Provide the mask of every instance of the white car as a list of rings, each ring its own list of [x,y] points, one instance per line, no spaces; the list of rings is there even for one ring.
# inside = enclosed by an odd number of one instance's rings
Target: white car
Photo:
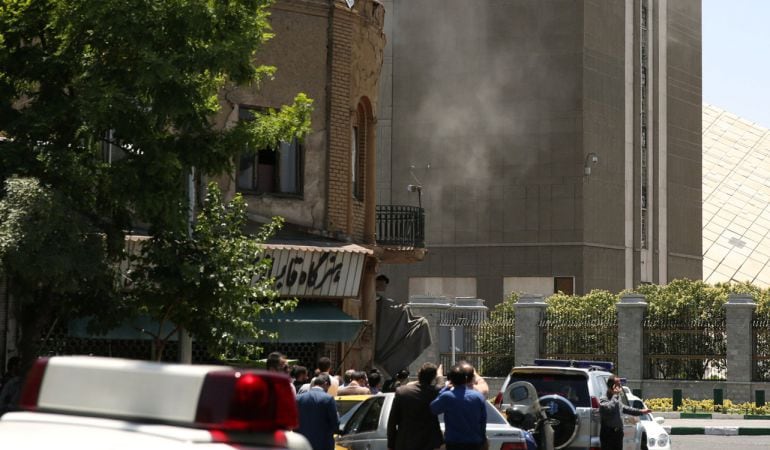
[[[139,449],[146,450],[201,450],[260,449],[313,450],[304,437],[291,431],[299,423],[296,403],[288,376],[265,371],[241,370],[225,366],[201,366],[157,363],[100,357],[53,357],[39,359],[28,374],[18,404],[22,411],[7,413],[0,418],[0,448],[23,450],[51,448],[94,450],[107,448],[117,450]]]
[[[665,420],[663,417],[655,417],[650,413],[640,416],[640,421],[646,432],[646,448],[650,450],[671,450],[671,440],[669,435],[662,426]],[[642,400],[638,397],[632,394],[628,387],[623,387],[631,406],[638,409],[648,409]]]
[[[344,448],[351,450],[387,450],[387,424],[395,393],[386,393],[373,396],[353,408],[340,419],[340,434],[336,440],[337,449]],[[489,450],[527,450],[527,445],[523,431],[509,425],[503,416],[490,403],[486,403],[487,407],[487,436],[489,443]],[[442,432],[444,428],[443,417],[439,416]]]

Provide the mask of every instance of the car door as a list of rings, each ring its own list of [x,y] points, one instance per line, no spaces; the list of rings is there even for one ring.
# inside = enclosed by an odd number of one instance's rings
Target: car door
[[[337,446],[346,448],[350,450],[385,450],[387,446],[386,433],[386,420],[380,419],[384,411],[384,404],[385,396],[376,396],[367,400],[361,404],[346,423],[341,434],[337,440]]]
[[[639,444],[641,437],[639,431],[640,427],[638,423],[639,417],[628,414],[622,414],[623,418],[624,432],[623,450],[635,450],[639,449]],[[625,392],[621,391],[620,395],[621,403],[625,406],[630,406],[627,398]]]

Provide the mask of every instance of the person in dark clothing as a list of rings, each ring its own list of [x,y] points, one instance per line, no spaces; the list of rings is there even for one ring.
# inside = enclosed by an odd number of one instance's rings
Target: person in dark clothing
[[[319,373],[312,381],[312,386],[309,391],[297,396],[297,405],[299,413],[299,427],[296,431],[306,437],[314,450],[333,450],[335,446],[333,434],[337,431],[339,420],[336,403],[333,397],[327,393],[330,383],[329,375],[325,373]]]
[[[612,374],[607,381],[607,391],[600,401],[600,414],[601,418],[600,441],[602,450],[622,450],[623,446],[624,428],[622,414],[628,414],[638,416],[649,413],[649,409],[641,410],[625,405],[621,402],[622,387],[620,378]]]
[[[487,445],[486,428],[487,419],[486,400],[482,394],[473,388],[475,373],[473,366],[467,363],[458,363],[450,369],[448,377],[450,385],[442,388],[437,398],[431,402],[430,409],[435,415],[444,413],[446,450],[481,450]]]
[[[437,416],[430,411],[430,404],[437,396],[440,390],[434,385],[437,375],[437,367],[431,363],[424,363],[418,373],[418,383],[405,385],[398,388],[395,395],[388,420],[387,437],[387,449],[392,450],[432,450],[440,447],[443,440]]]

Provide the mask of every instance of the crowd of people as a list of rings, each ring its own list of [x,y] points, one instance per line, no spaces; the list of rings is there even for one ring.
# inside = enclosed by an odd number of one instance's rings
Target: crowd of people
[[[344,371],[340,379],[331,372],[331,360],[325,356],[318,360],[316,369],[311,373],[307,367],[299,365],[289,367],[287,357],[278,351],[267,356],[266,369],[290,374],[295,391],[299,414],[299,427],[296,431],[307,438],[314,450],[332,450],[334,446],[333,435],[337,432],[339,420],[335,398],[340,396],[376,394],[380,392],[396,392],[388,423],[388,448],[395,450],[435,449],[446,443],[446,450],[481,450],[486,442],[486,413],[485,404],[489,389],[486,382],[469,362],[461,362],[451,368],[445,379],[441,367],[428,362],[420,368],[416,381],[409,381],[410,372],[406,369],[401,370],[391,379],[384,382],[382,374],[375,368],[368,371],[351,369]],[[444,414],[446,433],[442,434],[438,420],[438,414]]]

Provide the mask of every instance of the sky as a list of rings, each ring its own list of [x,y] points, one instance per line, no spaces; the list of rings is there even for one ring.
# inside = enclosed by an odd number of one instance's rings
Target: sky
[[[730,112],[766,128],[770,128],[770,0],[702,0],[703,97],[703,101]]]

